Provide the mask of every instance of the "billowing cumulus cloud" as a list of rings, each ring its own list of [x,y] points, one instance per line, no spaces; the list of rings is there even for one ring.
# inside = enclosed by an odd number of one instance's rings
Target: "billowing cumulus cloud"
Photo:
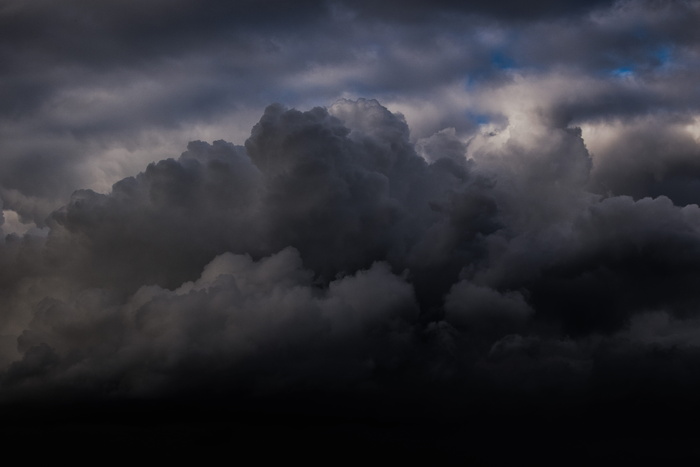
[[[513,390],[520,383],[500,373],[518,361],[531,345],[543,346],[535,374],[548,373],[550,362],[569,362],[573,371],[543,377],[542,384],[568,385],[591,377],[598,345],[590,339],[648,341],[656,321],[643,318],[656,311],[694,324],[699,298],[694,289],[700,243],[700,210],[696,205],[676,206],[667,198],[603,197],[588,191],[592,163],[579,131],[531,121],[528,127],[509,126],[507,135],[482,135],[485,141],[467,157],[471,145],[458,144],[452,131],[442,131],[414,146],[405,120],[374,101],[360,99],[302,111],[275,105],[268,107],[242,147],[226,142],[191,142],[179,158],[150,163],[143,172],[117,182],[107,195],[81,189],[47,219],[48,232],[9,233],[3,245],[4,283],[3,385],[9,398],[52,391],[111,399],[207,392],[204,382],[215,380],[222,391],[338,390],[346,385],[384,390],[406,380],[420,388],[431,381],[436,367],[455,385],[494,384],[497,390]],[[545,343],[568,338],[566,346]],[[492,374],[481,382],[478,371]]]
[[[333,281],[325,289],[314,286],[312,271],[304,270],[297,250],[290,248],[256,262],[246,255],[221,254],[205,266],[200,277],[171,291],[154,285],[142,287],[124,302],[116,301],[103,289],[85,289],[69,302],[47,298],[35,305],[27,329],[18,337],[18,348],[24,357],[9,366],[3,382],[8,390],[26,393],[40,387],[91,393],[97,391],[101,397],[163,395],[188,389],[192,378],[215,379],[230,390],[250,384],[263,390],[279,391],[309,384],[309,380],[337,385],[349,380],[355,383],[369,379],[376,366],[391,365],[394,356],[383,347],[391,345],[397,353],[411,342],[409,323],[415,320],[417,309],[410,285],[390,272],[385,264],[377,263],[367,270]],[[262,375],[258,380],[246,379],[245,371],[253,368]]]
[[[697,90],[700,66],[699,5],[698,1],[494,2],[223,2],[25,2],[0,2],[0,406],[102,413],[123,409],[188,407],[192,414],[212,407],[237,415],[373,417],[385,421],[470,419],[470,427],[518,439],[512,420],[537,414],[543,420],[624,418],[631,434],[641,406],[660,419],[688,406],[700,386],[697,375],[700,249],[700,95]],[[399,445],[449,445],[462,432],[408,435]],[[569,442],[550,427],[547,436]]]

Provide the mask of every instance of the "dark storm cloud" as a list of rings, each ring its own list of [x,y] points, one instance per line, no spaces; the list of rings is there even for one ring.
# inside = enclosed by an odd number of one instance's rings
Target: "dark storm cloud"
[[[686,323],[696,329],[698,298],[694,288],[700,248],[700,212],[696,206],[677,207],[666,198],[634,200],[625,196],[602,198],[586,191],[591,162],[578,131],[546,127],[540,132],[514,132],[500,151],[460,160],[449,131],[424,144],[432,164],[417,156],[404,120],[372,100],[345,101],[304,112],[275,105],[268,107],[245,144],[192,142],[181,157],[150,164],[144,172],[116,183],[109,194],[76,191],[70,203],[50,216],[48,236],[8,236],[2,246],[4,400],[44,398],[47,389],[68,398],[200,397],[212,383],[218,388],[211,396],[266,394],[274,398],[291,391],[373,398],[407,384],[402,397],[409,401],[438,382],[455,387],[437,413],[443,413],[462,389],[478,400],[498,400],[497,394],[511,394],[544,403],[543,394],[552,390],[565,399],[608,390],[608,349],[627,347],[618,363],[623,366],[651,344],[693,346],[694,332],[666,342],[653,337]],[[646,377],[644,368],[631,371],[630,378]]]
[[[667,198],[645,199],[635,202],[630,197],[607,198],[592,207],[587,220],[581,222],[579,235],[582,243],[572,252],[573,256],[564,256],[542,271],[536,286],[530,288],[532,303],[544,316],[555,314],[570,334],[595,330],[607,332],[618,329],[628,321],[630,314],[646,310],[662,309],[680,316],[693,315],[698,306],[695,295],[688,286],[696,281],[698,212],[696,205],[682,209],[675,208]]]
[[[8,369],[4,382],[9,387],[29,391],[39,383],[104,396],[163,395],[188,389],[190,378],[215,378],[228,389],[235,389],[236,384],[261,386],[260,390],[279,391],[274,386],[281,383],[287,389],[311,383],[331,384],[368,379],[376,365],[391,365],[385,346],[389,345],[395,351],[410,343],[406,321],[414,317],[416,310],[410,285],[388,272],[386,265],[376,264],[366,271],[331,282],[325,291],[312,286],[312,272],[304,270],[298,252],[288,249],[255,263],[247,256],[228,253],[217,257],[205,267],[200,278],[171,291],[154,286],[142,288],[125,304],[117,307],[103,290],[85,290],[71,303],[47,299],[37,305],[28,328],[19,339],[19,349],[25,356]],[[260,380],[239,381],[249,369],[262,375]]]
[[[465,416],[483,432],[519,434],[517,427],[534,416],[557,427],[568,418],[591,422],[613,412],[629,420],[621,431],[632,433],[646,402],[655,408],[689,404],[700,383],[691,370],[697,365],[700,249],[700,186],[697,182],[700,134],[698,2],[596,2],[254,2],[10,2],[0,2],[0,231],[0,398],[7,407],[98,407],[159,403],[193,407],[254,413],[284,413],[453,420]],[[415,439],[443,436],[439,429]]]
[[[396,353],[409,344],[418,309],[411,285],[378,260],[403,257],[403,251],[391,255],[392,237],[409,249],[416,239],[401,238],[400,227],[412,221],[405,205],[420,197],[409,183],[416,175],[428,176],[428,166],[408,144],[406,124],[375,102],[338,102],[335,112],[366,126],[351,130],[321,107],[305,113],[271,106],[246,143],[249,152],[228,143],[193,143],[179,159],[151,164],[143,174],[117,182],[109,196],[83,190],[75,193],[70,204],[53,215],[49,237],[39,252],[48,271],[36,266],[20,280],[31,285],[32,294],[8,296],[8,303],[26,300],[17,313],[29,306],[30,321],[17,350],[25,356],[6,371],[5,384],[31,393],[37,383],[73,387],[72,374],[90,386],[81,390],[130,395],[179,390],[191,368],[199,367],[205,375],[225,368],[229,379],[250,366],[286,381],[283,386],[324,383],[316,377],[357,381],[369,378],[377,366],[395,366]],[[21,263],[30,253],[8,255],[14,248],[34,253],[35,244],[7,243],[8,262]],[[151,363],[164,368],[134,368],[135,362],[147,358]],[[216,344],[212,332],[219,333],[221,325],[231,327]],[[281,364],[277,349],[286,349],[292,359]],[[190,352],[204,344],[209,347],[200,357]],[[227,252],[254,253],[260,260]],[[311,353],[319,350],[326,356],[319,361]],[[90,374],[99,367],[101,376],[94,380]],[[280,319],[279,327],[271,326],[270,318]],[[39,300],[39,288],[47,297]],[[182,315],[181,325],[172,319]]]
[[[444,158],[429,166],[409,144],[407,124],[374,101],[339,101],[329,110],[318,108],[305,112],[270,105],[243,148],[219,140],[212,145],[194,141],[178,160],[170,159],[149,165],[145,172],[117,183],[107,196],[88,190],[76,191],[68,205],[53,214],[47,247],[60,256],[63,251],[71,251],[70,271],[94,287],[113,283],[130,291],[147,282],[173,287],[196,276],[213,255],[229,252],[269,255],[291,245],[300,251],[306,264],[325,280],[369,266],[376,260],[390,260],[398,273],[411,265],[424,264],[455,277],[465,256],[474,255],[475,235],[495,229],[495,205],[484,190],[485,183],[470,175],[467,162]],[[97,256],[100,260],[99,268],[92,264]],[[427,240],[426,235],[437,237],[435,242]],[[121,228],[129,224],[128,233]]]

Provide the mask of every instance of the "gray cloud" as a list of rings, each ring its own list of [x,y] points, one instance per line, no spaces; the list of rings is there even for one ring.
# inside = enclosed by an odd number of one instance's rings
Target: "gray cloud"
[[[61,413],[65,406],[85,414],[137,413],[146,405],[158,413],[197,413],[211,407],[234,414],[310,416],[443,421],[467,415],[474,427],[516,438],[514,426],[533,414],[555,426],[567,417],[591,422],[598,416],[630,420],[620,431],[634,434],[640,406],[668,422],[663,407],[694,409],[698,295],[696,290],[700,237],[696,156],[700,147],[698,1],[618,2],[377,2],[143,2],[138,5],[0,1],[0,220],[0,400],[4,407]],[[408,436],[401,445],[447,446],[462,432],[437,428],[430,434]],[[552,428],[543,439],[564,437]]]
[[[527,131],[514,129],[497,152],[483,145],[469,162],[446,131],[420,144],[434,162],[418,157],[404,119],[371,100],[340,100],[328,109],[318,107],[304,112],[275,105],[268,107],[243,147],[225,142],[192,142],[180,157],[150,164],[143,173],[118,181],[108,195],[82,189],[48,219],[49,236],[7,237],[3,245],[5,322],[3,383],[9,394],[42,394],[42,388],[53,387],[60,392],[112,398],[199,393],[212,378],[232,390],[285,392],[294,388],[334,391],[347,384],[384,389],[408,378],[422,388],[438,373],[460,387],[472,381],[511,390],[519,385],[499,375],[522,357],[513,342],[551,342],[567,337],[571,351],[547,344],[532,364],[544,372],[573,358],[579,371],[565,371],[555,378],[572,396],[577,383],[590,377],[596,335],[614,344],[636,318],[659,309],[679,320],[694,319],[698,300],[691,285],[697,278],[700,213],[696,205],[677,207],[667,198],[602,197],[587,191],[592,162],[578,131],[551,127],[546,119]],[[256,376],[237,379],[251,370]]]
[[[379,263],[362,272],[331,282],[326,290],[314,288],[311,271],[304,270],[296,250],[290,248],[254,263],[249,256],[224,253],[206,265],[198,279],[184,284],[172,291],[155,286],[144,286],[120,306],[104,289],[85,289],[70,303],[47,298],[37,304],[27,328],[17,340],[23,358],[11,364],[2,383],[11,391],[30,391],[49,385],[63,390],[97,392],[101,397],[159,395],[186,390],[191,378],[216,378],[233,389],[238,385],[254,384],[264,391],[288,390],[295,386],[308,384],[311,377],[316,385],[327,379],[332,383],[367,380],[377,365],[391,365],[392,354],[410,343],[409,326],[417,311],[410,286]],[[247,367],[264,374],[260,381],[237,381]],[[388,343],[394,349],[387,354],[385,347]]]
[[[3,31],[3,107],[3,188],[19,190],[25,195],[66,200],[73,190],[88,186],[101,191],[150,162],[165,158],[190,140],[227,138],[233,124],[242,135],[272,100],[303,107],[329,103],[339,97],[375,96],[397,109],[411,108],[406,114],[419,138],[451,126],[466,137],[477,129],[465,106],[474,116],[484,112],[493,120],[505,109],[475,109],[471,96],[513,81],[513,71],[527,74],[566,70],[599,77],[599,82],[578,96],[567,96],[563,101],[541,104],[565,122],[609,115],[645,112],[652,108],[687,106],[692,92],[696,42],[692,20],[698,12],[694,2],[677,2],[660,9],[647,2],[627,2],[611,6],[605,2],[528,5],[526,16],[518,5],[469,3],[465,5],[446,2],[428,7],[419,3],[402,6],[308,2],[290,7],[277,2],[245,3],[208,2],[206,6],[187,1],[126,6],[109,2],[94,7],[77,2],[27,4],[7,1],[2,11]],[[617,69],[633,70],[637,83],[619,83],[610,73]],[[558,41],[540,39],[554,33]],[[389,11],[407,13],[407,18]]]

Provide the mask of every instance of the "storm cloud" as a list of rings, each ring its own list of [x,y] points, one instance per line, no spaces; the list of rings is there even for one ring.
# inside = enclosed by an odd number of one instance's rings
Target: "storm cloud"
[[[586,190],[592,163],[578,131],[543,127],[539,135],[514,132],[500,149],[458,160],[450,151],[430,163],[417,154],[404,119],[372,100],[344,101],[306,111],[269,106],[242,147],[226,142],[192,142],[179,158],[152,163],[141,174],[118,181],[107,195],[81,189],[47,220],[48,234],[8,234],[4,242],[5,324],[6,371],[2,383],[8,388],[59,386],[70,392],[75,380],[107,397],[177,391],[190,372],[219,375],[235,388],[238,368],[256,367],[260,380],[245,378],[239,384],[264,384],[268,378],[284,378],[280,391],[296,384],[331,386],[349,378],[353,384],[369,384],[379,366],[401,380],[409,368],[419,371],[410,378],[428,378],[432,367],[457,358],[451,371],[456,383],[467,384],[460,366],[473,366],[514,336],[543,339],[629,336],[633,318],[655,312],[693,323],[699,299],[691,285],[698,279],[700,207],[675,205],[667,198],[602,197]],[[437,344],[444,338],[471,349],[463,355]]]
[[[129,414],[137,419],[186,412],[192,420],[215,409],[254,426],[254,419],[328,427],[316,417],[401,425],[389,438],[405,453],[417,438],[463,456],[497,429],[509,440],[521,435],[512,423],[535,414],[550,424],[542,436],[572,444],[554,426],[565,424],[579,437],[594,420],[625,420],[605,427],[637,437],[643,407],[652,419],[670,421],[682,410],[697,413],[700,277],[700,122],[698,1],[587,2],[341,2],[101,2],[0,2],[0,311],[0,403],[18,420],[25,413]],[[480,432],[465,449],[455,447],[464,430]],[[421,421],[438,424],[433,434],[419,434]],[[367,441],[367,424],[350,435]]]

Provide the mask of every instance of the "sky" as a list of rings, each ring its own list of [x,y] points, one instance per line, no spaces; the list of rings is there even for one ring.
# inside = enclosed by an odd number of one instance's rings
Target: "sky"
[[[630,456],[665,459],[698,432],[677,429],[676,422],[700,411],[695,397],[700,385],[700,3],[694,0],[551,1],[372,1],[0,0],[0,403],[24,429],[5,433],[36,434],[24,414],[71,414],[88,426],[93,442],[116,438],[138,444],[140,434],[189,441],[215,426],[222,447],[234,431],[253,441],[272,425],[277,442],[290,425],[339,449],[343,439],[405,453],[428,455],[415,440],[443,453],[487,458],[502,439],[516,440],[522,452],[537,435],[522,426],[534,418],[546,425],[541,437],[581,450],[581,437],[591,458],[619,445],[621,437],[655,440]],[[59,439],[64,424],[49,429]]]

